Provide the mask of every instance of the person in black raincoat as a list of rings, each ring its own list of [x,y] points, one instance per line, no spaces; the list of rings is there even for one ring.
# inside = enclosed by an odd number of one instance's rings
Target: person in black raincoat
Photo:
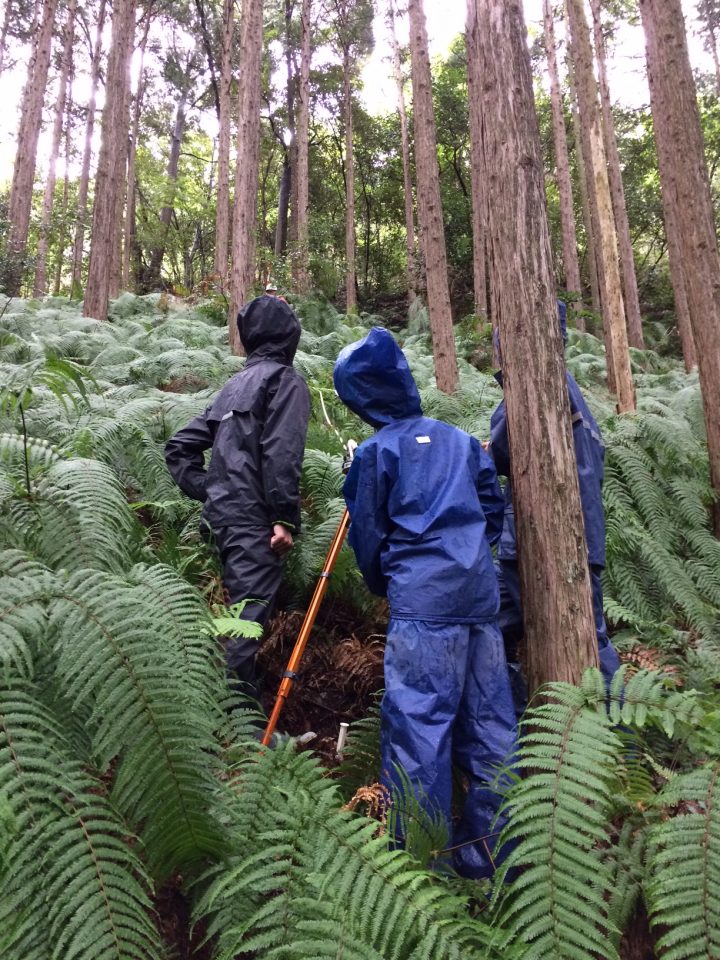
[[[301,331],[299,320],[288,304],[274,296],[260,296],[245,306],[238,316],[239,335],[248,356],[244,368],[229,380],[206,410],[168,440],[164,454],[171,475],[186,495],[204,503],[203,520],[212,532],[222,562],[224,583],[230,604],[250,599],[241,616],[264,624],[270,615],[282,578],[282,557],[293,546],[293,535],[300,530],[300,504],[299,481],[310,409],[308,385],[292,366]],[[259,640],[235,637],[225,641],[227,667],[231,678],[239,682],[240,688],[257,699],[259,695],[255,661]],[[207,470],[204,455],[206,450],[212,450]]]
[[[498,591],[490,548],[502,531],[503,500],[494,465],[477,440],[457,428],[423,416],[417,388],[403,353],[387,330],[375,328],[362,340],[344,349],[335,364],[334,383],[342,401],[378,431],[358,448],[343,489],[351,520],[349,541],[370,591],[389,600],[390,611],[384,665],[385,691],[381,706],[381,750],[383,783],[396,798],[402,793],[405,774],[428,814],[451,820],[452,762],[462,768],[469,786],[460,823],[453,838],[455,868],[470,877],[488,876],[492,869],[493,823],[500,796],[488,787],[500,765],[511,758],[515,747],[515,717],[501,635],[497,625]]]
[[[620,664],[619,657],[609,638],[603,612],[602,570],[605,565],[605,526],[602,490],[604,471],[604,445],[600,430],[574,378],[566,371],[574,445],[588,554],[600,667],[608,686]],[[497,550],[497,570],[500,589],[500,608],[499,621],[505,644],[517,713],[521,713],[526,707],[527,693],[519,662],[519,652],[524,633],[510,472],[510,456],[506,410],[504,399],[492,413],[489,451],[493,458],[499,475],[508,478],[505,490],[505,512],[502,535]],[[567,342],[566,305],[558,300],[560,327],[563,344]],[[502,386],[502,372],[495,375]],[[499,355],[499,342],[495,337]]]

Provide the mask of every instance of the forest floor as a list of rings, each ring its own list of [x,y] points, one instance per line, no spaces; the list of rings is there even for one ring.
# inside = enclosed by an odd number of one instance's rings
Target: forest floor
[[[385,644],[386,620],[379,618],[360,618],[357,610],[337,600],[330,600],[322,607],[304,654],[298,678],[284,707],[279,726],[281,730],[295,736],[314,730],[317,736],[310,745],[329,767],[336,764],[335,749],[340,721],[352,722],[367,716],[375,695],[383,686],[383,660]],[[260,652],[259,664],[264,676],[263,706],[268,714],[272,708],[279,683],[285,670],[303,621],[305,611],[279,612],[272,620]]]

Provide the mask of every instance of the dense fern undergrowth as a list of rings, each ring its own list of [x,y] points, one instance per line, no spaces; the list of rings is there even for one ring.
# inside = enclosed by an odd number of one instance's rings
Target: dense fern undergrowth
[[[0,956],[9,960],[148,960],[178,956],[157,922],[157,891],[171,879],[189,901],[202,957],[440,960],[454,957],[613,958],[623,955],[622,931],[646,913],[653,955],[671,960],[720,958],[720,547],[708,528],[709,491],[698,380],[653,352],[633,353],[640,408],[635,416],[616,417],[605,389],[603,349],[593,337],[571,333],[567,361],[601,421],[607,442],[608,565],[606,609],[626,663],[608,699],[597,671],[588,671],[580,688],[557,684],[526,715],[513,785],[505,797],[509,856],[492,887],[466,883],[436,868],[445,839],[418,815],[407,852],[389,849],[379,822],[343,808],[356,788],[377,776],[376,713],[358,725],[337,774],[291,742],[262,753],[255,740],[252,713],[229,699],[212,619],[218,596],[216,563],[198,535],[198,507],[181,496],[164,469],[163,442],[198,411],[242,362],[227,353],[225,323],[212,304],[190,305],[125,294],[114,302],[108,324],[82,318],[77,302],[0,301],[0,893]],[[298,305],[305,328],[296,363],[312,388],[313,414],[303,475],[305,531],[288,565],[287,603],[302,604],[341,514],[341,439],[364,436],[365,428],[341,407],[332,390],[331,365],[341,347],[361,335],[373,318],[346,318],[310,299]],[[419,383],[426,412],[484,438],[500,392],[490,372],[489,342],[469,321],[456,327],[462,386],[454,398],[435,390],[427,334],[418,326],[398,332]],[[362,618],[373,606],[346,551],[331,587]]]

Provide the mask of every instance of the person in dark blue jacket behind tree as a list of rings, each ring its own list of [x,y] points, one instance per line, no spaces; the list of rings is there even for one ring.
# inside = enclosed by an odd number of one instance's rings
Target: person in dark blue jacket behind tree
[[[349,541],[370,591],[389,600],[390,611],[384,664],[385,691],[381,707],[381,750],[383,782],[393,794],[402,793],[402,769],[427,812],[451,822],[452,762],[464,770],[469,786],[462,817],[453,839],[455,867],[471,878],[489,875],[492,867],[492,825],[500,797],[488,787],[499,765],[511,759],[515,744],[515,718],[501,635],[497,626],[498,590],[490,548],[502,531],[503,500],[493,462],[476,440],[457,428],[423,416],[417,388],[404,355],[389,332],[376,327],[362,340],[342,350],[334,368],[334,381],[339,397],[352,410],[378,431],[359,447],[343,489],[351,520]]]
[[[223,567],[224,584],[231,605],[250,599],[241,616],[264,624],[269,616],[282,579],[282,558],[293,545],[293,536],[300,528],[300,502],[299,481],[310,409],[308,386],[292,364],[301,334],[299,320],[289,305],[275,296],[261,296],[248,303],[238,315],[239,335],[248,356],[244,368],[227,382],[207,409],[169,440],[164,451],[170,474],[186,495],[204,503],[203,518],[213,533]],[[241,691],[259,699],[255,662],[259,640],[235,637],[224,642],[229,675]],[[207,449],[212,449],[207,471],[204,456]]]
[[[608,635],[603,610],[603,597],[601,573],[605,565],[605,527],[602,488],[604,472],[604,446],[600,430],[571,374],[566,371],[575,452],[589,563],[600,667],[607,685],[621,663]],[[519,663],[520,649],[524,632],[516,542],[516,533],[510,477],[510,458],[505,401],[501,402],[491,416],[491,436],[489,448],[499,474],[508,478],[505,490],[505,514],[502,534],[497,551],[497,568],[500,591],[500,610],[499,619],[510,669],[514,700],[518,714],[526,708],[527,692]],[[558,300],[560,327],[563,344],[567,342],[566,305]],[[502,373],[496,377],[502,386]]]

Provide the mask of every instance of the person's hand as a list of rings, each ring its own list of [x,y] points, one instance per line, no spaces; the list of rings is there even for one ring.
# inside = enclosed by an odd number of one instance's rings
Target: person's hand
[[[290,530],[281,524],[275,524],[273,527],[273,533],[270,545],[272,550],[282,556],[286,555],[292,548],[294,543]]]
[[[488,439],[487,441],[483,441],[481,444],[482,448],[486,451],[489,451],[490,447],[490,442]]]

